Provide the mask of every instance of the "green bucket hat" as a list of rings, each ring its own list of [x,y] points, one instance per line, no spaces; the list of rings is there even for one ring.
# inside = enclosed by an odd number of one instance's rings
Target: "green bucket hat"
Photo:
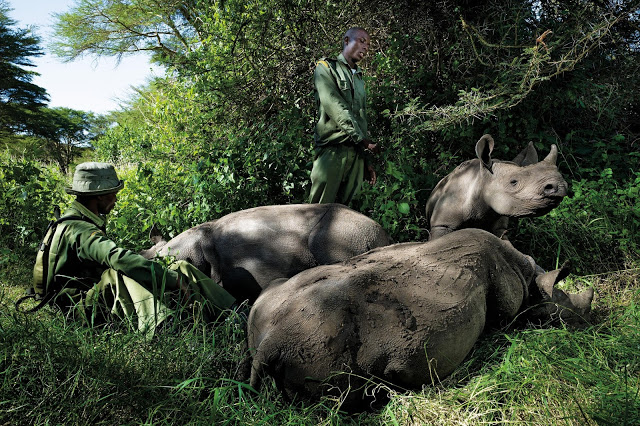
[[[114,168],[110,163],[87,162],[78,165],[75,170],[72,187],[65,188],[66,192],[73,195],[102,195],[116,192],[123,188],[124,182],[118,178]]]

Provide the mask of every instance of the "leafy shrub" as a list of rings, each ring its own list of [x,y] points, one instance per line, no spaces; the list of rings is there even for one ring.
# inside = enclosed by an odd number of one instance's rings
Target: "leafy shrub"
[[[299,203],[304,201],[309,179],[311,154],[310,143],[303,132],[299,114],[294,111],[280,114],[278,123],[286,121],[290,124],[284,133],[279,126],[259,123],[225,134],[225,140],[214,143],[175,140],[169,152],[160,134],[157,140],[145,141],[150,145],[140,148],[134,158],[138,165],[123,166],[121,172],[126,179],[125,187],[118,195],[119,200],[108,227],[128,246],[140,247],[147,245],[146,233],[155,222],[167,237],[171,237],[193,226],[242,209],[271,204]],[[110,153],[122,152],[117,144],[130,147],[132,140],[128,138],[119,140],[112,134],[105,142],[97,141],[98,155],[110,157]],[[144,161],[143,152],[149,152],[150,159]]]
[[[313,60],[336,55],[343,30],[356,23],[370,29],[373,41],[369,55],[362,63],[367,81],[370,130],[386,151],[378,161],[379,184],[367,186],[352,206],[381,223],[397,241],[425,240],[427,227],[423,210],[432,187],[461,160],[473,158],[473,146],[482,133],[491,133],[497,141],[496,158],[510,159],[532,139],[545,154],[552,142],[560,146],[568,179],[578,182],[597,199],[571,200],[547,218],[523,222],[524,249],[551,262],[572,245],[600,252],[601,264],[619,265],[621,256],[606,245],[609,237],[620,242],[626,258],[638,247],[634,237],[625,237],[621,216],[605,226],[601,241],[565,244],[558,250],[558,238],[605,221],[610,211],[616,216],[618,200],[597,200],[607,195],[588,182],[601,179],[594,170],[613,169],[611,182],[632,190],[628,175],[637,171],[637,119],[636,51],[629,48],[635,39],[636,18],[617,8],[584,2],[568,8],[538,8],[530,2],[491,2],[487,4],[444,2],[417,5],[406,1],[355,2],[348,17],[335,4],[311,0],[296,6],[280,0],[266,3],[225,2],[223,6],[194,6],[193,14],[201,39],[175,62],[166,77],[139,91],[127,110],[116,114],[117,123],[96,144],[98,158],[126,165],[129,183],[113,216],[112,230],[128,245],[145,245],[147,228],[157,222],[169,237],[191,226],[237,210],[267,204],[304,202],[308,188],[312,156],[311,143],[315,111],[312,87]],[[564,219],[568,224],[555,235],[529,227],[559,219],[555,216],[584,203],[590,215],[603,213],[602,221],[573,226],[571,220],[586,220],[571,210]],[[551,30],[544,43],[536,42],[542,28]],[[606,18],[613,12],[629,17],[619,21]]]
[[[575,273],[581,274],[598,273],[630,267],[640,259],[640,172],[634,172],[629,180],[621,183],[615,180],[611,169],[605,169],[591,180],[585,178],[572,181],[571,186],[574,195],[568,198],[557,208],[541,218],[521,220],[519,232],[516,239],[522,250],[533,254],[539,264],[545,268],[553,268],[567,260],[571,261]]]
[[[48,221],[52,219],[55,205],[63,208],[70,198],[64,192],[65,178],[55,167],[43,165],[35,160],[12,156],[5,152],[0,152],[0,242],[7,255],[10,251],[18,248],[30,250],[35,250],[44,234]]]

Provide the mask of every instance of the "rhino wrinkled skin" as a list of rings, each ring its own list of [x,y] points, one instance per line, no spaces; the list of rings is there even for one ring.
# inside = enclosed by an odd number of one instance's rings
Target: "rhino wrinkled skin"
[[[467,228],[478,228],[487,230],[502,238],[507,230],[508,217],[533,217],[542,216],[558,206],[567,193],[568,186],[556,167],[557,147],[552,145],[550,152],[544,160],[539,162],[537,152],[531,142],[512,162],[491,159],[494,143],[494,139],[486,133],[477,143],[475,149],[478,158],[464,162],[437,184],[426,203],[426,212],[430,225],[430,239],[434,239],[458,229]]]
[[[482,230],[464,229],[426,243],[403,243],[375,249],[337,265],[321,266],[303,272],[264,291],[253,306],[248,323],[248,345],[253,354],[250,383],[257,390],[266,374],[272,376],[278,388],[288,397],[297,395],[307,399],[316,399],[323,394],[339,394],[350,389],[342,408],[362,402],[367,378],[376,377],[402,389],[419,389],[447,376],[464,360],[487,324],[511,319],[528,305],[535,304],[537,309],[526,310],[547,319],[552,317],[571,320],[588,314],[593,296],[593,288],[574,296],[554,288],[554,284],[569,273],[562,269],[543,274],[532,258],[517,251],[510,243]]]
[[[262,290],[276,280],[289,278],[301,271],[319,265],[341,262],[376,247],[391,244],[392,240],[380,225],[371,219],[341,204],[295,204],[263,206],[232,213],[213,221],[207,222],[185,231],[167,242],[161,241],[149,250],[144,250],[141,254],[147,258],[170,255],[179,260],[186,260],[218,282],[239,301],[248,300],[253,303]]]

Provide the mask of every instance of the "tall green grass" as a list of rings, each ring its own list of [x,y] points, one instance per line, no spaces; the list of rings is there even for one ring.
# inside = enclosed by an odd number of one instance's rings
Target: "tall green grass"
[[[177,324],[149,340],[118,325],[91,329],[66,320],[62,315],[46,308],[31,316],[16,313],[12,304],[23,289],[15,284],[29,274],[29,262],[0,267],[0,370],[3,376],[0,391],[0,424],[7,424],[315,424],[447,424],[456,425],[499,424],[640,425],[640,283],[637,270],[582,278],[576,285],[594,285],[597,291],[592,326],[582,330],[569,330],[563,327],[539,328],[519,323],[484,335],[466,361],[450,376],[420,392],[392,393],[391,401],[379,411],[348,416],[339,410],[339,402],[329,398],[313,403],[285,401],[268,380],[258,394],[240,376],[239,368],[246,355],[240,334],[230,320],[213,325],[200,322]]]

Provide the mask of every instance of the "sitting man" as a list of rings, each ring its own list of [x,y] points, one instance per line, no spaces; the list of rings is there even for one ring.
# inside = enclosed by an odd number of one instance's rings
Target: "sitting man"
[[[129,322],[133,329],[152,334],[156,327],[168,317],[194,306],[201,306],[206,319],[214,320],[224,310],[235,307],[235,299],[216,283],[193,266],[185,261],[176,262],[167,268],[159,262],[148,260],[134,252],[118,247],[105,233],[106,215],[113,209],[117,199],[115,194],[123,188],[124,182],[119,180],[113,166],[106,163],[89,162],[78,165],[75,170],[72,187],[64,189],[77,197],[70,207],[58,221],[54,232],[49,232],[41,248],[34,270],[35,289],[39,296],[59,307],[66,313],[76,318],[81,316],[91,324],[102,323],[109,317],[120,318]]]

